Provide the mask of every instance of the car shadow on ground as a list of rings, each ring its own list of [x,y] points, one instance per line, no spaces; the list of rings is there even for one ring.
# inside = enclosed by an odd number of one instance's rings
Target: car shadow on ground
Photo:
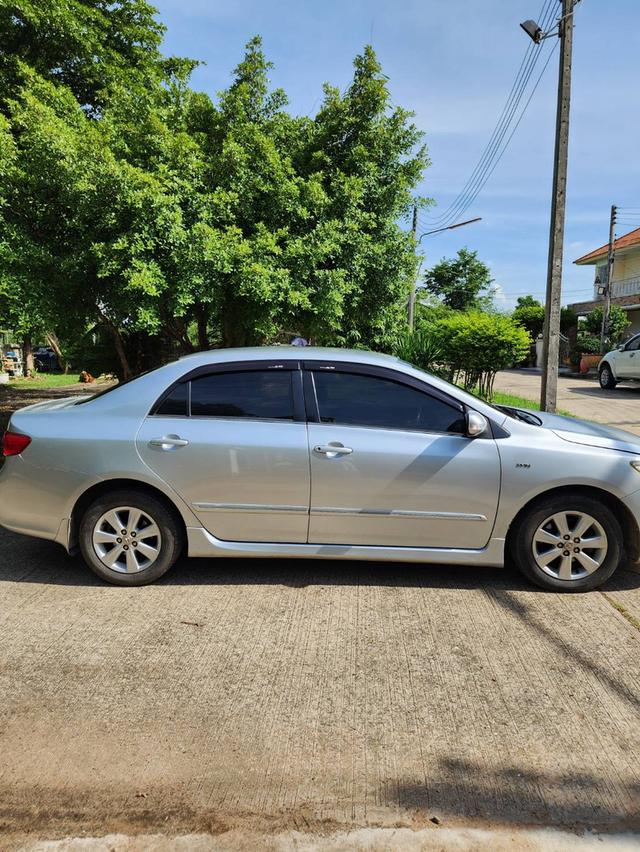
[[[573,394],[585,396],[592,396],[602,400],[610,399],[613,400],[619,400],[625,398],[635,402],[640,395],[640,384],[636,386],[630,385],[618,386],[612,390],[607,390],[603,389],[598,386],[592,386],[585,383],[567,387],[562,389]]]
[[[552,594],[529,584],[510,563],[503,568],[467,565],[449,565],[319,559],[267,558],[189,558],[182,556],[167,575],[158,580],[156,584],[181,586],[202,585],[284,585],[295,589],[313,585],[380,586],[439,588],[478,588],[517,591],[536,591],[541,594]],[[53,585],[88,586],[108,586],[89,570],[79,556],[71,557],[58,545],[0,530],[0,582],[20,582]],[[602,589],[613,588],[619,590],[640,588],[640,572],[636,570],[620,570]]]
[[[437,816],[451,812],[453,805],[456,819],[523,825],[622,832],[640,830],[640,812],[629,809],[627,802],[617,801],[610,794],[610,779],[585,772],[539,772],[526,765],[491,767],[485,762],[454,759],[439,760],[438,768],[425,784],[415,783],[395,784],[394,792],[401,806]],[[640,783],[635,782],[628,789],[630,799],[640,800]]]

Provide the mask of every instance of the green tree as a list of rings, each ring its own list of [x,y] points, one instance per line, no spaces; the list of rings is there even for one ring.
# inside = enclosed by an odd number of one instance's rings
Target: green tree
[[[524,296],[517,299],[516,306],[512,314],[512,318],[527,330],[535,341],[542,333],[545,313],[543,305],[531,296]]]
[[[146,362],[195,348],[286,340],[299,332],[320,342],[383,346],[402,326],[408,285],[416,263],[413,245],[398,221],[409,212],[412,192],[428,160],[407,111],[390,109],[385,78],[371,49],[356,58],[353,82],[345,94],[326,86],[325,100],[315,120],[289,115],[283,92],[269,88],[269,65],[257,37],[251,41],[229,87],[215,102],[188,86],[194,61],[162,57],[158,47],[162,29],[143,0],[51,0],[39,4],[24,1],[2,6],[0,44],[0,165],[0,312],[28,337],[47,334],[53,342],[83,337],[89,329],[110,335],[124,376]]]
[[[627,313],[617,305],[611,305],[609,321],[609,331],[608,340],[609,346],[616,346],[624,336],[630,324]],[[581,324],[581,330],[588,332],[599,337],[601,333],[603,317],[603,308],[598,306],[586,316],[584,320]]]
[[[427,290],[442,300],[444,304],[453,309],[463,311],[471,308],[480,306],[480,301],[483,297],[490,296],[490,289],[492,282],[491,274],[488,266],[478,259],[477,252],[462,248],[452,260],[444,258],[424,275],[424,283]]]

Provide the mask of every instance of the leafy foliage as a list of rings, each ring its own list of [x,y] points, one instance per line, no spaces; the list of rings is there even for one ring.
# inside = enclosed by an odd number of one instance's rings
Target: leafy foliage
[[[411,332],[406,331],[398,336],[392,350],[397,357],[423,370],[437,373],[441,371],[439,366],[443,353],[441,343],[429,328],[421,328]]]
[[[495,313],[487,313],[475,310],[467,312],[454,312],[435,321],[431,327],[433,340],[440,349],[442,363],[446,366],[451,380],[462,383],[465,389],[475,389],[487,399],[491,398],[496,372],[521,362],[527,353],[530,342],[529,333],[510,317]]]
[[[582,333],[578,335],[575,348],[582,354],[600,354],[601,346],[600,338],[598,337]]]
[[[145,0],[46,0],[18,0],[0,6],[0,322],[26,335],[52,334],[64,344],[89,334],[111,340],[124,375],[175,354],[216,345],[239,345],[287,340],[298,334],[318,342],[383,348],[394,340],[403,324],[409,282],[416,268],[414,246],[398,222],[409,213],[414,189],[429,161],[409,112],[390,106],[386,79],[371,47],[355,59],[353,80],[344,94],[327,85],[320,110],[314,120],[289,115],[284,92],[269,88],[269,65],[258,37],[251,40],[229,86],[215,102],[188,86],[194,61],[163,57],[158,50],[163,30]]]
[[[445,305],[455,310],[465,311],[471,308],[485,306],[481,299],[491,298],[490,289],[492,282],[491,274],[488,266],[477,258],[477,252],[462,248],[454,259],[443,259],[425,274],[424,279],[425,286],[428,291],[441,299]]]
[[[513,319],[526,329],[534,340],[541,336],[543,331],[545,313],[544,306],[538,301],[531,296],[518,297],[516,307],[512,314]],[[560,327],[562,332],[565,333],[577,325],[578,318],[574,310],[568,306],[561,309]]]
[[[627,313],[623,309],[616,305],[611,305],[609,321],[609,329],[608,342],[610,347],[618,344],[622,339],[630,324]],[[597,336],[598,340],[601,332],[603,316],[603,308],[599,306],[587,315],[580,325],[582,330]]]

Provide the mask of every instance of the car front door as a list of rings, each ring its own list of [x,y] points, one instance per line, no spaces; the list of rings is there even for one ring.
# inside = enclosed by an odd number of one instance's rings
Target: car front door
[[[298,362],[282,362],[227,365],[202,369],[184,377],[163,396],[143,423],[137,437],[138,451],[144,462],[182,497],[210,533],[223,540],[267,542],[305,542],[307,538],[310,482],[307,433],[302,392],[302,380]]]
[[[495,440],[490,436],[471,439],[465,436],[464,406],[422,383],[393,370],[308,362],[305,377],[305,395],[309,420],[309,441],[312,483],[309,528],[309,543],[481,549],[488,543],[496,514],[500,487],[500,463]]]
[[[624,349],[615,353],[615,371],[617,379],[630,378],[640,378],[640,334],[629,340],[625,345]]]

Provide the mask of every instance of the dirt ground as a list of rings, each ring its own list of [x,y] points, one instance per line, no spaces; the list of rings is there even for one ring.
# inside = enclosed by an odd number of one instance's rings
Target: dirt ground
[[[256,848],[255,837],[274,838],[272,848],[340,848],[544,848],[519,842],[472,841],[458,846],[447,832],[500,828],[506,835],[525,827],[614,832],[640,831],[640,572],[621,570],[602,592],[561,596],[532,589],[512,570],[274,560],[182,560],[159,584],[135,590],[106,586],[55,545],[0,531],[0,848],[26,848],[39,839],[112,835],[117,839],[63,848],[133,849],[131,835],[161,835],[178,849],[177,835],[205,835],[210,843],[179,848],[209,848],[216,839],[232,848]],[[377,846],[366,831],[382,832]]]

